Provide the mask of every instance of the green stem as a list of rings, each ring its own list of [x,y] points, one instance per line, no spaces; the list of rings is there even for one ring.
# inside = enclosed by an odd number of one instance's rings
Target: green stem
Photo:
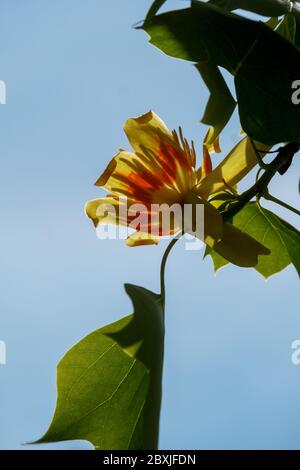
[[[165,251],[161,262],[160,275],[160,284],[161,290],[160,294],[162,299],[163,309],[165,305],[165,273],[166,263],[169,255],[172,249],[178,240],[179,238],[177,237],[172,240]]]
[[[146,430],[145,437],[145,449],[154,450],[158,449],[159,429],[162,391],[162,382],[164,353],[164,321],[165,299],[165,270],[168,257],[173,247],[178,240],[178,238],[174,238],[167,247],[164,253],[161,264],[160,272],[161,294],[160,292],[161,308],[161,312],[162,330],[159,330],[155,336],[149,329],[149,333],[152,337],[151,344],[155,344],[154,353],[153,350],[150,359],[154,364],[151,369],[149,389],[148,394],[148,398],[145,405],[145,422],[144,426]],[[149,360],[142,359],[142,362],[148,364]]]
[[[146,20],[145,21],[151,20],[156,14],[161,7],[166,1],[167,0],[155,0],[151,6],[146,16]]]
[[[267,193],[263,195],[265,199],[275,203],[285,208],[286,209],[291,211],[300,216],[300,211],[281,200],[273,196],[268,193]]]

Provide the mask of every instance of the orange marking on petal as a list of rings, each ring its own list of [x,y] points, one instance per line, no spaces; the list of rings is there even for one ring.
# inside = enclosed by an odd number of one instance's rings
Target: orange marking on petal
[[[166,142],[161,142],[160,146],[159,155],[163,163],[163,167],[165,171],[163,177],[166,183],[173,184],[175,183],[178,175],[178,167],[179,167],[185,170],[190,170],[191,168],[186,155],[182,150],[177,148]]]
[[[203,154],[202,173],[202,177],[204,177],[208,175],[208,174],[212,172],[212,163],[211,159],[210,154],[207,148],[204,146],[203,150]]]
[[[165,143],[161,143],[159,151],[159,156],[162,161],[165,178],[169,179],[172,184],[176,179],[176,171],[174,159],[171,155],[170,152],[169,145]]]

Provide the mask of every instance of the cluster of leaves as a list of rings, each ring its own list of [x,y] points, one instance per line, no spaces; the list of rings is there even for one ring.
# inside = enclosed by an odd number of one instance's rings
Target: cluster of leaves
[[[150,42],[170,56],[194,62],[211,93],[202,121],[212,127],[211,142],[221,133],[237,106],[242,127],[245,133],[254,140],[271,146],[283,142],[300,142],[300,107],[293,104],[291,98],[293,82],[300,79],[300,8],[297,3],[284,0],[212,0],[208,2],[193,1],[190,7],[157,15],[165,0],[155,0],[142,27],[150,36]],[[38,442],[49,442],[74,439],[87,439],[98,449],[157,449],[158,441],[164,335],[164,284],[159,295],[137,286],[127,285],[126,290],[134,305],[134,313],[89,335],[72,348],[58,365],[58,399],[54,417],[48,431]],[[280,271],[292,262],[300,276],[300,234],[296,229],[270,211],[263,208],[260,203],[249,200],[230,220],[233,224],[270,249],[270,255],[261,257],[255,269],[266,278]],[[260,22],[233,13],[237,8],[269,17]],[[232,95],[225,81],[220,68],[226,69],[234,78],[236,100]],[[211,249],[207,249],[207,254],[211,254],[216,270],[228,263]],[[225,204],[228,193],[220,194],[219,201]]]
[[[300,129],[298,124],[300,117],[300,108],[294,105],[291,99],[292,83],[300,78],[300,53],[297,48],[292,46],[290,41],[299,43],[300,25],[297,30],[295,15],[288,13],[280,20],[272,19],[269,25],[242,17],[227,11],[232,9],[241,8],[276,17],[288,11],[283,6],[286,2],[213,0],[208,3],[193,1],[189,8],[148,17],[142,27],[150,36],[150,42],[168,55],[195,63],[211,93],[202,121],[214,127],[215,131],[211,138],[212,142],[224,127],[233,113],[236,103],[218,67],[224,68],[233,75],[241,124],[244,132],[257,141],[269,144],[283,142],[300,141]],[[270,26],[278,30],[281,34],[275,34]]]

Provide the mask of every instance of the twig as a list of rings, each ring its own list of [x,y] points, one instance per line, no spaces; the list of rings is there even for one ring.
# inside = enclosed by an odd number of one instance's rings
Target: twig
[[[286,146],[281,149],[278,154],[273,161],[269,163],[262,176],[257,179],[256,183],[242,194],[239,197],[238,201],[234,203],[226,210],[222,214],[225,221],[231,220],[233,216],[237,214],[240,210],[244,208],[251,199],[255,197],[261,197],[267,194],[268,186],[270,182],[277,172],[285,165],[288,158],[290,158],[290,155],[285,155],[284,151],[288,147]]]

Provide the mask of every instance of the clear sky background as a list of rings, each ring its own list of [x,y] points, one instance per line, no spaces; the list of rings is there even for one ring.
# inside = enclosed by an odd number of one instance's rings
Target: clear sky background
[[[7,83],[7,104],[0,107],[1,191],[0,338],[7,344],[7,365],[0,367],[0,449],[90,448],[89,444],[82,442],[22,447],[22,442],[36,439],[44,433],[50,421],[55,403],[55,366],[64,353],[76,342],[90,332],[131,312],[131,306],[123,288],[123,282],[132,282],[157,291],[160,260],[167,242],[155,247],[128,248],[122,241],[100,241],[83,211],[84,202],[103,193],[92,185],[119,147],[129,147],[121,127],[126,119],[154,109],[172,129],[181,125],[187,137],[195,140],[200,159],[201,142],[206,130],[199,122],[208,95],[192,64],[168,58],[148,44],[145,32],[133,30],[132,25],[144,18],[151,0],[0,0],[0,78]],[[299,282],[295,270],[291,267],[267,282],[254,271],[229,266],[214,276],[211,260],[202,261],[203,252],[188,252],[180,241],[170,256],[167,271],[167,334],[160,447],[166,449],[207,449],[300,448],[299,424],[300,418],[300,368],[291,363],[291,342],[300,337]],[[272,192],[299,207],[298,182],[299,158],[285,177],[277,177],[272,186]],[[236,116],[227,128],[221,144],[226,151],[239,139],[239,124]],[[285,211],[280,214],[294,223],[296,218]],[[167,7],[184,6],[183,2],[170,1]]]

